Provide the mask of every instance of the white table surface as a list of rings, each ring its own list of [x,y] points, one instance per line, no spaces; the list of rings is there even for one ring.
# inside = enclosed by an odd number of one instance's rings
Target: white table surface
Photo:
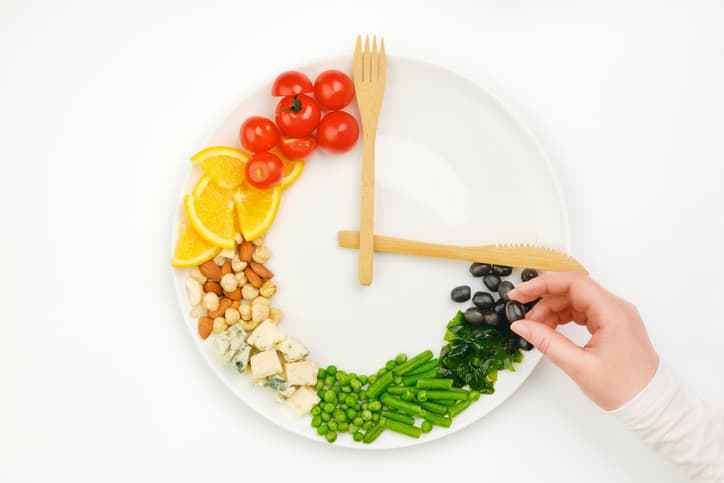
[[[168,266],[172,214],[188,158],[247,91],[284,69],[326,57],[348,54],[358,32],[384,33],[389,52],[443,65],[492,90],[535,132],[552,161],[568,206],[574,253],[606,287],[638,304],[657,349],[703,398],[724,402],[720,349],[724,334],[724,320],[719,309],[724,280],[722,113],[724,109],[724,6],[719,2],[496,2],[418,2],[415,7],[368,1],[364,12],[340,2],[101,2],[0,2],[0,252],[2,256],[0,338],[0,481],[220,481],[270,481],[291,475],[303,482],[334,475],[349,482],[428,475],[436,482],[477,478],[494,481],[683,482],[686,478],[587,400],[555,366],[544,360],[521,389],[494,412],[465,430],[435,442],[400,451],[360,452],[313,444],[261,420],[230,393],[203,363],[179,318]]]

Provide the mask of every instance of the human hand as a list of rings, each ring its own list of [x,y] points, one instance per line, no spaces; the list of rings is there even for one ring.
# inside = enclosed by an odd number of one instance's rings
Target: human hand
[[[510,299],[525,303],[542,298],[527,314],[526,318],[512,323],[511,329],[532,344],[571,377],[591,400],[604,409],[609,410],[618,408],[636,396],[650,381],[658,368],[659,358],[650,341],[642,320],[635,306],[609,292],[587,276],[577,273],[550,273],[520,284],[507,294]],[[555,331],[556,327],[571,322],[585,325],[592,336],[584,347],[579,347],[559,332]]]

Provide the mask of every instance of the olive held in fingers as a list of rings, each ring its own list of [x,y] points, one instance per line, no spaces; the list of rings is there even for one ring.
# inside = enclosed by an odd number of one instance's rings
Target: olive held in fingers
[[[503,281],[499,283],[498,292],[501,300],[505,300],[503,301],[507,302],[510,300],[507,295],[509,291],[513,289],[514,287],[513,283],[509,281]]]

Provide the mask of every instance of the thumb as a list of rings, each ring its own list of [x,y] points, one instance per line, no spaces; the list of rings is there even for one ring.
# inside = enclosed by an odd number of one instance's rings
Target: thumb
[[[510,327],[512,331],[527,340],[554,363],[570,376],[574,381],[579,376],[587,361],[587,354],[570,340],[560,333],[545,324],[529,320],[524,319],[513,322]]]

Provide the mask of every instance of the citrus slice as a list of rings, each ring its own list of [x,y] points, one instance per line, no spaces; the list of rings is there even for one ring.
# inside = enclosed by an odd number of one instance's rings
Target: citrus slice
[[[235,195],[236,203],[236,209],[239,226],[245,239],[250,241],[256,239],[268,230],[272,224],[276,215],[281,199],[282,187],[280,186],[265,190],[259,190],[244,184],[239,192]]]
[[[177,267],[192,267],[197,266],[216,256],[219,252],[221,248],[215,247],[199,236],[193,228],[185,224],[179,225],[179,233],[172,261],[172,266]]]
[[[240,150],[231,147],[219,146],[203,149],[190,158],[197,166],[217,184],[222,188],[231,189],[235,188],[241,184],[245,177],[244,170],[245,165],[249,158],[248,154]]]
[[[280,185],[284,189],[285,189],[292,185],[300,176],[305,166],[305,161],[301,159],[299,160],[291,160],[284,156],[280,150],[274,148],[271,152],[279,157],[282,162],[283,168],[283,176]]]
[[[231,200],[233,199],[233,190],[223,188],[214,182],[209,175],[205,175],[197,183],[192,192],[194,197],[202,197],[214,199]]]
[[[216,199],[206,196],[197,197],[193,195],[186,195],[184,202],[187,216],[190,222],[193,227],[201,237],[215,246],[225,248],[235,248],[234,213],[234,204],[232,200],[226,199]]]

